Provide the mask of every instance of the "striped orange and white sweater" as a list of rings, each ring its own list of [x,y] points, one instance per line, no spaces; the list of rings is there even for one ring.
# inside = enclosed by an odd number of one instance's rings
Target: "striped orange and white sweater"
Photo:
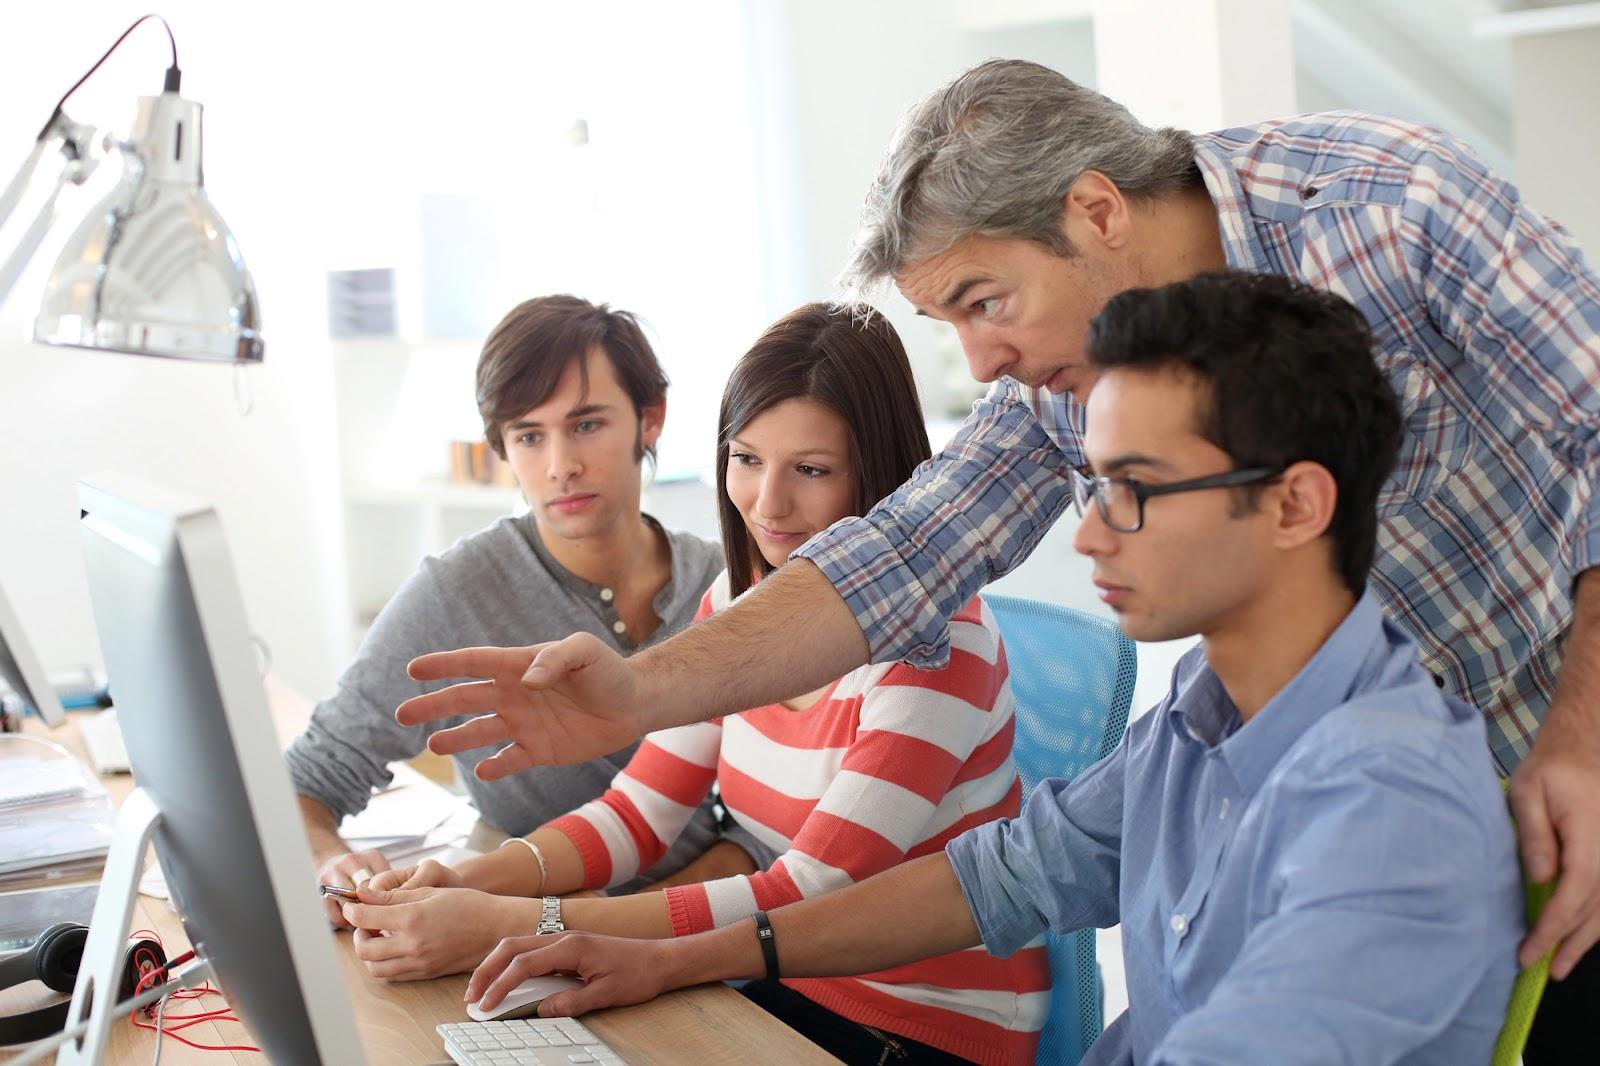
[[[729,814],[780,856],[768,871],[666,890],[675,936],[732,924],[754,913],[849,885],[909,859],[940,851],[950,839],[974,825],[1019,814],[1020,788],[1012,758],[1014,723],[1004,653],[993,618],[976,598],[950,624],[952,659],[945,670],[925,673],[900,664],[863,666],[838,680],[806,711],[773,704],[715,721],[666,730],[648,736],[605,795],[551,824],[572,839],[584,862],[586,888],[620,884],[659,859],[716,781]],[[995,959],[980,947],[889,970],[846,978],[794,979],[783,982],[837,1014],[991,1065],[1031,1063],[1048,1006],[1049,970],[1043,943],[1036,942],[1006,960]],[[726,604],[728,586],[725,574],[706,595],[699,618]]]

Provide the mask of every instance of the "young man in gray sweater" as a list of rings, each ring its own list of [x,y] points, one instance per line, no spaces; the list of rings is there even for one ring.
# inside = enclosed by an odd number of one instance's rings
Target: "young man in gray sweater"
[[[349,884],[389,866],[378,850],[352,852],[336,831],[339,820],[366,807],[374,789],[390,783],[389,763],[417,756],[443,722],[408,728],[395,724],[395,706],[441,685],[411,681],[405,668],[411,658],[442,646],[527,645],[588,631],[625,654],[658,642],[689,623],[723,561],[718,544],[664,528],[640,510],[642,466],[664,427],[667,380],[634,317],[566,295],[527,300],[508,314],[485,341],[477,369],[476,394],[488,443],[511,464],[530,509],[526,516],[505,518],[425,561],[380,613],[333,694],[318,704],[307,729],[285,755],[322,882]],[[478,779],[472,768],[487,751],[457,754],[457,765],[483,823],[517,836],[600,795],[632,754],[632,746],[601,758],[492,782]],[[693,859],[695,880],[754,870],[755,841],[723,838],[708,803],[670,852],[640,880],[641,885],[679,872]],[[329,919],[345,924],[329,902]]]

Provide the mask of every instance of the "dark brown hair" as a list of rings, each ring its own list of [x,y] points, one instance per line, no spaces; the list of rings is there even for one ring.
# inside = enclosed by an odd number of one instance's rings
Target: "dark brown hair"
[[[913,374],[902,343],[892,325],[877,311],[815,303],[800,307],[769,327],[735,366],[726,385],[720,408],[716,479],[720,526],[733,597],[749,589],[757,574],[771,572],[728,495],[726,486],[731,440],[756,416],[786,399],[804,398],[826,406],[842,420],[849,435],[850,471],[855,487],[852,515],[862,515],[908,480],[917,466],[931,455]]]
[[[503,426],[549,399],[566,367],[577,361],[585,394],[589,386],[586,354],[597,345],[606,352],[622,387],[631,399],[637,417],[645,407],[663,402],[669,382],[634,314],[564,294],[538,297],[519,304],[500,321],[483,344],[476,372],[476,399],[487,442],[502,459],[506,456],[502,434]],[[639,457],[654,456],[654,447],[641,450]]]

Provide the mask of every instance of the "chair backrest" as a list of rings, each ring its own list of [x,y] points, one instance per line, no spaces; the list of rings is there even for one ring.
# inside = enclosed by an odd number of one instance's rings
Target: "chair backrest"
[[[1549,967],[1555,951],[1553,947],[1534,964],[1520,971],[1514,983],[1508,1006],[1506,1019],[1500,1031],[1491,1060],[1491,1066],[1518,1066],[1549,975]],[[1527,925],[1532,929],[1555,887],[1555,882],[1536,884],[1524,881]]]
[[[1039,781],[1048,778],[1072,778],[1115,748],[1125,730],[1136,677],[1137,662],[1134,644],[1109,620],[1057,605],[986,593],[983,597],[995,619],[1004,643],[1016,713],[1014,756],[1026,795]],[[1094,930],[1083,930],[1064,935],[1046,934],[1052,973],[1051,1004],[1036,1060],[1041,1063],[1072,1063],[1078,1061],[1103,1028],[1103,1000],[1096,963]]]

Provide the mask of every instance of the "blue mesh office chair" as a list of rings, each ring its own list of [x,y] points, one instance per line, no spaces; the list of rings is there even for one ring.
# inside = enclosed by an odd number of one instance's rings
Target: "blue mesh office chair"
[[[1112,621],[1066,607],[987,593],[983,597],[994,616],[1004,642],[1016,708],[1014,756],[1025,795],[1043,778],[1073,777],[1115,748],[1125,730],[1136,677],[1136,649]],[[1096,962],[1094,930],[1084,930],[1066,935],[1046,934],[1053,981],[1049,1016],[1041,1036],[1038,1063],[1075,1063],[1103,1029],[1103,995]]]

